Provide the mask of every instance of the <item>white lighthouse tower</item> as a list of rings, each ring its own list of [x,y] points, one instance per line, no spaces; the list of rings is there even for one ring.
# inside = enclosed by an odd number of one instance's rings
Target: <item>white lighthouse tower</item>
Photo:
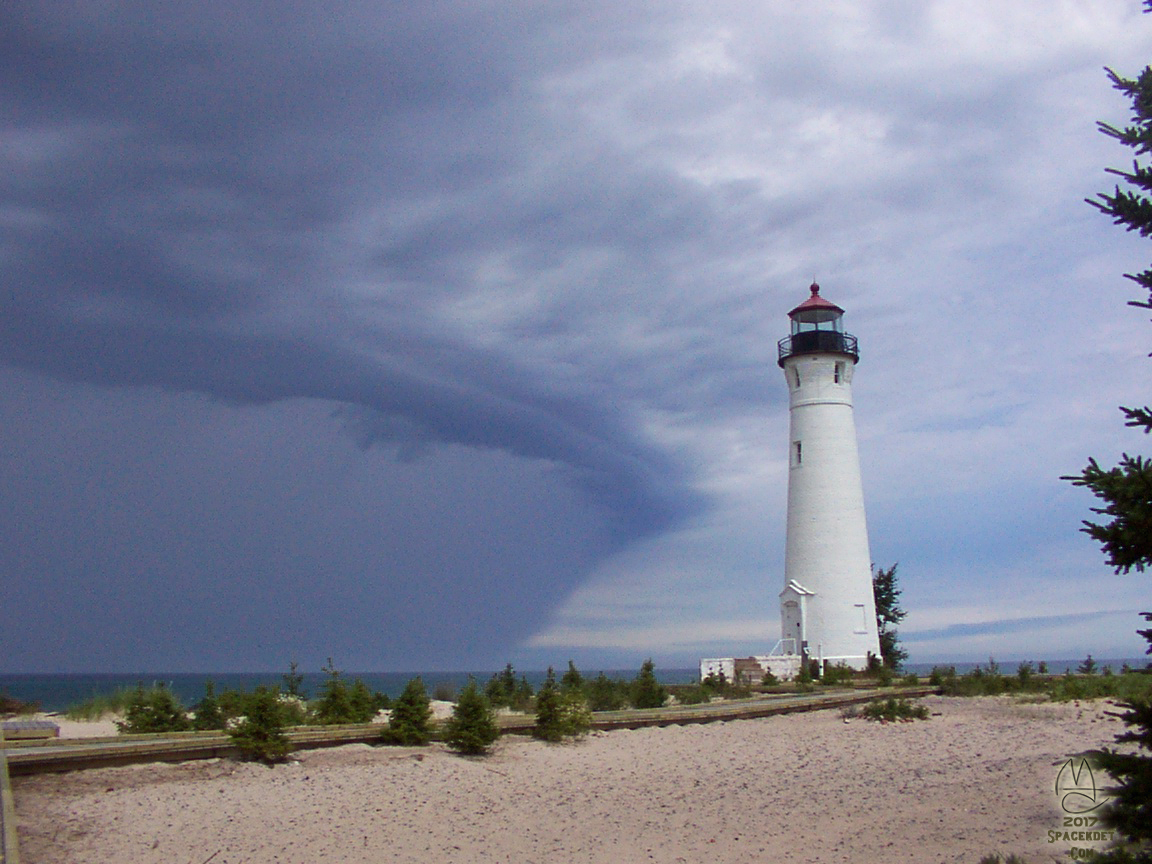
[[[869,655],[880,657],[871,574],[871,564],[854,420],[851,384],[858,357],[857,339],[843,330],[842,318],[844,310],[820,296],[818,284],[811,285],[811,296],[789,313],[792,334],[779,342],[779,361],[790,391],[789,476],[784,590],[780,593],[782,638],[796,652],[816,661],[842,662],[859,670],[867,665]]]

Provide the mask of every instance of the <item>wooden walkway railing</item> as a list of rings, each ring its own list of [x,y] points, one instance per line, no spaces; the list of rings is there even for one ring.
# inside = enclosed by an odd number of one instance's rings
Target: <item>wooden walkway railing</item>
[[[14,804],[6,758],[6,750],[3,730],[0,726],[0,864],[19,864],[19,858]]]

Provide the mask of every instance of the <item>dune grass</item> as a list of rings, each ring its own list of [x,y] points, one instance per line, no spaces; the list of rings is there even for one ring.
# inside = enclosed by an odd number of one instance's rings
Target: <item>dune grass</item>
[[[110,693],[94,694],[90,697],[69,707],[63,714],[67,719],[77,721],[97,721],[112,715],[123,715],[136,689],[132,687],[124,687]]]
[[[933,671],[929,682],[940,687],[945,695],[960,696],[979,696],[1013,694],[1025,696],[1036,695],[1056,701],[1087,700],[1109,698],[1125,701],[1152,699],[1152,675],[1144,671],[1125,671],[1114,675],[1107,669],[1101,674],[1081,674],[1047,675],[1034,672],[1029,664],[1021,664],[1014,675],[1001,674],[994,661],[990,661],[988,667],[979,667],[962,676],[957,676],[952,667],[937,667]]]

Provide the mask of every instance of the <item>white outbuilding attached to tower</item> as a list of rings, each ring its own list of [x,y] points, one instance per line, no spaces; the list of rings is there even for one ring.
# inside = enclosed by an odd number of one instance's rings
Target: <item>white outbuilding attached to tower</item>
[[[820,296],[818,284],[811,285],[811,296],[790,312],[791,334],[779,342],[779,359],[790,393],[789,473],[784,590],[780,593],[782,640],[795,639],[795,650],[811,659],[865,668],[870,655],[879,658],[880,652],[871,575],[871,563],[855,429],[851,385],[858,357],[857,338],[843,331],[843,309]]]

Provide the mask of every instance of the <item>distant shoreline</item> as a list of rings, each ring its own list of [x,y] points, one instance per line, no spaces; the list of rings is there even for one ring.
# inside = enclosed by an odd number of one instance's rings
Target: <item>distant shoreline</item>
[[[163,682],[188,706],[203,697],[205,681],[212,680],[218,691],[225,689],[250,690],[259,685],[281,685],[286,670],[264,672],[194,673],[151,672],[118,673],[0,673],[0,692],[22,701],[38,703],[44,712],[60,712],[95,695],[110,694],[118,689]],[[466,684],[470,675],[483,684],[499,670],[480,671],[372,672],[347,671],[342,674],[349,680],[359,677],[371,688],[395,698],[411,678],[421,676],[430,694],[441,686],[456,691]],[[1002,674],[1014,674],[1020,662],[1046,663],[1051,675],[1075,670],[1085,658],[996,661]],[[988,660],[978,662],[943,661],[905,664],[905,672],[928,675],[935,666],[953,666],[960,676],[978,666],[987,667]],[[697,667],[656,667],[657,678],[664,684],[694,683],[698,678]],[[1134,658],[1094,658],[1099,670],[1109,666],[1117,673],[1125,662],[1134,668],[1142,668],[1152,661],[1152,657]],[[632,679],[639,670],[635,669],[615,669],[581,668],[586,677],[594,677],[602,671],[610,678]],[[321,672],[304,672],[303,690],[313,696],[326,676]],[[516,670],[516,676],[523,675],[535,689],[544,681],[546,670]]]

